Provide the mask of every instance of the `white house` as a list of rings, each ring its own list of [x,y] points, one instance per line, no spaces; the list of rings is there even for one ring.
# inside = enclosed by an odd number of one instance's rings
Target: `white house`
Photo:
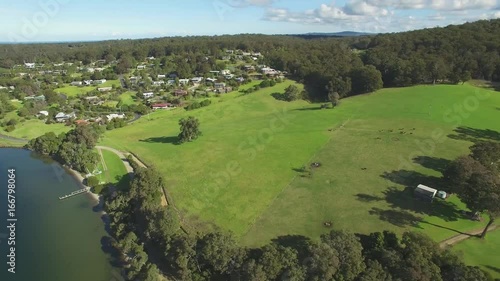
[[[49,112],[47,111],[41,111],[40,110],[39,115],[48,116],[49,114]]]
[[[169,85],[174,85],[175,84],[175,80],[168,80],[167,83]]]
[[[113,120],[114,119],[121,119],[125,118],[125,114],[121,113],[123,114],[112,114],[106,115],[106,117],[108,120],[109,121]]]
[[[214,78],[207,78],[206,81],[211,82],[215,82],[218,80]]]
[[[112,87],[101,87],[96,89],[100,92],[104,92],[111,91],[112,89]]]
[[[231,71],[227,69],[225,69],[220,72],[222,75],[227,75],[231,74]]]
[[[93,82],[93,80],[84,80],[83,83],[85,85],[91,85]]]
[[[143,97],[146,99],[148,99],[154,97],[154,93],[152,92],[146,92],[148,93],[143,93]]]
[[[189,79],[179,79],[179,83],[182,84],[188,84],[189,83]]]
[[[56,121],[59,122],[64,122],[68,120],[76,117],[75,113],[66,114],[63,112],[59,112],[55,117]]]
[[[156,76],[158,77],[156,78],[161,79],[165,79],[166,77],[166,75],[163,75],[161,74]]]
[[[165,84],[165,81],[153,81],[152,85],[153,84],[155,86],[159,86]]]
[[[75,81],[71,82],[71,85],[74,86],[82,86],[83,84],[83,82],[81,81]]]
[[[29,69],[34,69],[35,67],[35,63],[24,63],[25,67]]]
[[[190,80],[194,83],[201,83],[203,81],[203,77],[195,77]]]
[[[146,58],[149,60],[153,60],[156,58],[153,56],[151,56]]]
[[[225,75],[226,80],[227,79],[231,79],[234,78],[234,74],[227,74],[229,75]]]
[[[144,65],[138,65],[137,68],[139,70],[145,69],[147,67]]]
[[[97,85],[102,84],[103,84],[108,80],[104,79],[99,79],[101,80],[94,80],[93,83]]]
[[[237,82],[241,82],[240,83],[245,81],[246,80],[242,77],[239,77],[235,79]]]

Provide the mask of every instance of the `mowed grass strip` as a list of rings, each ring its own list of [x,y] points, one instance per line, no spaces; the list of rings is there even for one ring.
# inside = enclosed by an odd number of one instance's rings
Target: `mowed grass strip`
[[[463,257],[463,259],[467,264],[481,267],[484,270],[490,273],[493,278],[500,278],[500,255],[498,254],[500,251],[500,230],[495,230],[495,231],[488,233],[484,240],[477,238],[470,238],[453,246],[453,250]]]
[[[315,155],[312,161],[319,162],[323,165],[313,171],[313,178],[303,178],[299,172],[290,185],[259,218],[242,240],[247,245],[261,245],[280,235],[297,234],[315,237],[330,230],[329,223],[336,229],[345,229],[360,233],[388,230],[399,232],[407,230],[418,230],[428,234],[437,242],[455,235],[459,232],[474,230],[484,226],[484,222],[473,222],[460,213],[466,207],[454,196],[445,201],[436,200],[431,204],[415,200],[412,191],[420,183],[439,189],[443,186],[440,181],[441,173],[449,161],[460,155],[468,153],[471,139],[478,137],[497,140],[493,131],[500,131],[500,124],[496,120],[500,103],[500,94],[466,85],[460,86],[422,86],[400,89],[385,89],[373,94],[345,99],[338,109],[333,110],[332,120],[340,119],[344,115],[352,114],[351,121],[342,128],[332,132],[330,142]]]

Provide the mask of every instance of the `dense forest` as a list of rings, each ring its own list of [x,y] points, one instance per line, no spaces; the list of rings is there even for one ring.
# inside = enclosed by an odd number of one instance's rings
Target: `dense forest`
[[[102,59],[107,61],[120,60],[115,70],[119,74],[129,67],[134,67],[133,63],[149,56],[160,58],[173,57],[176,70],[181,76],[193,75],[206,72],[216,66],[216,60],[206,60],[206,56],[219,57],[228,49],[237,49],[249,51],[260,52],[264,55],[264,62],[272,67],[289,73],[290,77],[306,84],[310,98],[325,101],[329,93],[336,92],[342,97],[369,92],[384,87],[407,86],[424,83],[461,83],[471,78],[500,81],[500,19],[480,21],[461,25],[399,33],[347,38],[326,38],[308,39],[292,36],[243,35],[204,37],[181,37],[135,40],[121,40],[87,43],[33,44],[5,45],[0,46],[0,67],[9,68],[24,62],[48,63],[67,61],[81,61],[85,64]]]

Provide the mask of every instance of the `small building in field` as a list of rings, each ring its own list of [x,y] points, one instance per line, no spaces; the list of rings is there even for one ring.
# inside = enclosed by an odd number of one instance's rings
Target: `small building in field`
[[[105,92],[110,91],[114,88],[110,87],[101,87],[97,89],[99,92]]]
[[[170,109],[174,107],[173,104],[169,103],[157,103],[159,104],[154,104],[151,106],[153,110],[164,109]]]
[[[415,190],[414,193],[416,197],[424,200],[431,201],[434,199],[438,191],[438,190],[429,187],[421,184],[419,184]]]
[[[71,86],[82,86],[83,84],[83,82],[81,81],[73,81],[72,83],[71,81]]]

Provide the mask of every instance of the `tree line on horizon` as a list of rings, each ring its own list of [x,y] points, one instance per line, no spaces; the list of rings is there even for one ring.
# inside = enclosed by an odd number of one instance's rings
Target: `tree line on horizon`
[[[307,39],[291,36],[253,35],[178,37],[134,40],[118,40],[88,43],[35,44],[4,45],[0,50],[0,67],[7,68],[29,61],[48,63],[67,61],[82,61],[85,65],[97,60],[118,61],[114,71],[118,74],[123,73],[128,69],[135,67],[134,62],[144,61],[146,57],[153,56],[167,63],[166,56],[171,57],[178,73],[182,76],[195,75],[216,68],[216,58],[226,55],[225,50],[242,50],[260,52],[264,55],[264,62],[274,68],[288,72],[291,78],[304,83],[310,100],[327,101],[329,95],[336,93],[343,97],[366,93],[385,87],[402,87],[427,83],[451,83],[455,84],[473,79],[482,79],[500,82],[500,19],[495,20],[484,20],[460,25],[419,30],[407,32],[347,38],[329,38]]]

